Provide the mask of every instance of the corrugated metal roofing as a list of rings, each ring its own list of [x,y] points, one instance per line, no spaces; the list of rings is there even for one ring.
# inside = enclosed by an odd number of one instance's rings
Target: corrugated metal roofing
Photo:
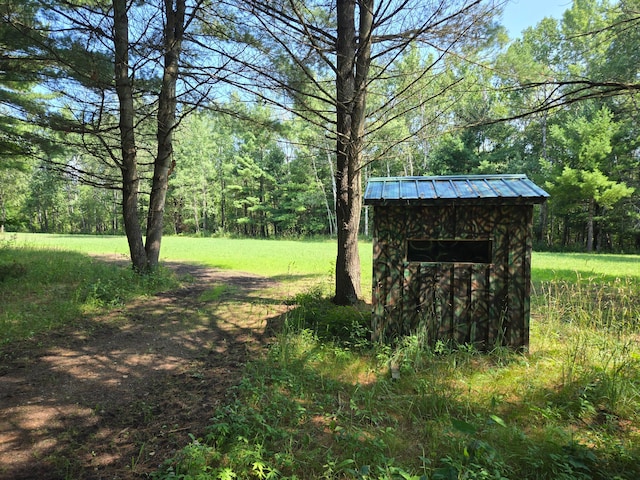
[[[525,175],[476,175],[454,176],[390,177],[373,177],[368,180],[364,198],[365,204],[372,205],[395,204],[413,204],[417,205],[461,203],[521,204],[540,203],[545,201],[549,194],[535,184]]]

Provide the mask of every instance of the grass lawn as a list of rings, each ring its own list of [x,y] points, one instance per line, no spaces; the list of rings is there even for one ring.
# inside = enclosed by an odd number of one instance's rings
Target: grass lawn
[[[205,437],[196,439],[165,462],[154,478],[210,479],[239,478],[310,479],[537,479],[601,479],[636,480],[640,473],[640,256],[533,253],[532,265],[533,290],[530,352],[522,354],[499,348],[484,354],[470,346],[426,348],[418,334],[390,346],[372,344],[366,339],[370,316],[367,309],[334,306],[329,301],[335,250],[334,241],[275,241],[164,237],[162,251],[163,261],[189,262],[256,273],[281,280],[321,286],[297,294],[282,328],[264,356],[250,363],[230,402],[213,411]],[[36,317],[27,329],[13,331],[13,340],[37,330],[38,304],[64,309],[70,318],[165,286],[163,276],[141,283],[126,269],[105,269],[81,254],[91,253],[127,255],[123,237],[108,237],[5,234],[0,240],[0,271],[6,274],[0,285],[0,329]],[[363,289],[371,284],[371,243],[361,242]],[[61,327],[56,315],[44,316],[41,323],[52,321],[45,329]],[[396,364],[401,378],[391,379],[389,364]],[[32,276],[19,278],[24,272],[33,272]]]
[[[598,278],[609,281],[619,278],[629,278],[640,279],[640,255],[591,254],[581,253],[566,253],[534,252],[532,256],[532,280],[536,282],[562,279],[571,281],[576,280],[578,276],[582,278]]]
[[[301,278],[332,278],[335,267],[336,245],[335,240],[273,240],[183,237],[179,236],[164,236],[161,250],[161,261],[191,262],[224,269],[238,270],[278,278],[282,280]],[[598,277],[607,280],[626,277],[640,279],[640,255],[627,255],[533,252],[532,261],[532,280],[536,282],[554,280],[575,280],[578,276],[582,278]],[[4,240],[23,246],[50,248],[86,253],[128,256],[128,248],[125,236],[59,235],[37,234],[4,234]],[[372,265],[372,247],[370,241],[360,241],[362,286],[371,285]]]
[[[271,240],[216,238],[200,238],[176,236],[163,236],[160,261],[191,262],[218,268],[238,270],[269,276],[284,277],[288,275],[330,275],[334,269],[336,250],[335,240]],[[58,235],[40,234],[4,234],[5,240],[14,239],[17,245],[41,247],[70,250],[83,253],[113,254],[128,256],[128,246],[125,236]],[[363,261],[363,271],[370,270],[371,260],[371,242],[362,242],[361,253]]]

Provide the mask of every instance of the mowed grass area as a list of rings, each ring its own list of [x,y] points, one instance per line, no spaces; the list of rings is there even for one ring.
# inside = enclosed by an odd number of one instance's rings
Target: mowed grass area
[[[331,277],[334,271],[337,249],[335,240],[272,240],[165,236],[162,241],[160,262],[184,262],[204,265],[216,268],[243,271],[284,280],[290,279]],[[10,240],[14,245],[35,248],[52,248],[56,250],[67,250],[89,254],[115,255],[128,258],[128,246],[125,236],[58,235],[40,234],[4,234],[5,241]],[[363,284],[371,283],[371,242],[362,241],[360,248],[362,262]]]
[[[524,355],[499,348],[484,354],[470,345],[427,347],[420,335],[408,337],[391,346],[372,344],[368,339],[369,307],[335,307],[328,301],[335,255],[334,241],[274,241],[165,237],[162,259],[243,270],[305,285],[293,300],[283,325],[265,356],[251,362],[229,403],[211,412],[207,436],[197,439],[164,463],[153,478],[209,479],[242,478],[304,479],[614,479],[635,480],[640,477],[640,256],[534,253],[532,265],[533,288],[530,351]],[[125,238],[28,235],[6,235],[0,239],[0,266],[6,274],[0,282],[0,329],[32,320],[24,335],[35,330],[40,309],[31,305],[61,305],[68,318],[83,318],[95,311],[171,285],[172,279],[164,272],[142,282],[127,269],[109,266],[86,257],[85,253],[127,255]],[[363,290],[371,283],[371,243],[362,242]],[[391,378],[389,365],[397,366],[401,378]],[[45,329],[64,328],[55,317]]]
[[[569,253],[533,252],[532,259],[532,280],[536,282],[558,280],[576,281],[579,277],[583,279],[588,278],[599,279],[603,281],[612,281],[623,278],[640,279],[640,255]]]
[[[298,278],[333,278],[337,248],[335,240],[272,240],[165,236],[162,241],[161,261],[196,263],[217,268],[243,271],[286,280],[294,280]],[[574,281],[578,278],[597,278],[608,281],[618,278],[640,278],[640,255],[627,255],[533,252],[532,265],[532,280],[536,282],[556,280]],[[61,235],[35,234],[7,234],[3,235],[5,244],[10,241],[15,246],[34,248],[52,248],[56,250],[68,250],[80,253],[112,255],[128,258],[128,246],[125,236]],[[361,240],[360,245],[362,284],[365,292],[371,284],[372,272],[372,246],[370,241]]]

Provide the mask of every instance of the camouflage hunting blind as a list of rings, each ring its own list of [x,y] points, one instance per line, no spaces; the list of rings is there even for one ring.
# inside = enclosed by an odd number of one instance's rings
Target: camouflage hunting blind
[[[529,307],[532,239],[533,205],[544,202],[549,195],[523,175],[460,176],[370,178],[364,196],[365,204],[373,206],[373,308],[372,327],[374,339],[386,341],[413,333],[426,333],[428,343],[471,343],[483,350],[500,345],[526,350],[529,343]]]

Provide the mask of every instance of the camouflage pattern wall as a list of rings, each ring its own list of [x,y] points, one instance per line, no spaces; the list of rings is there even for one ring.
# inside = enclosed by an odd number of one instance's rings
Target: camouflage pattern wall
[[[528,348],[533,205],[513,205],[374,206],[373,255],[373,310],[372,327],[374,339],[389,342],[400,337],[418,332],[426,334],[428,342],[433,345],[440,340],[447,343],[470,343],[481,349],[489,349],[498,344],[524,350]],[[465,240],[488,240],[490,248],[487,261],[480,263],[463,262],[407,261],[408,241],[422,239]]]

